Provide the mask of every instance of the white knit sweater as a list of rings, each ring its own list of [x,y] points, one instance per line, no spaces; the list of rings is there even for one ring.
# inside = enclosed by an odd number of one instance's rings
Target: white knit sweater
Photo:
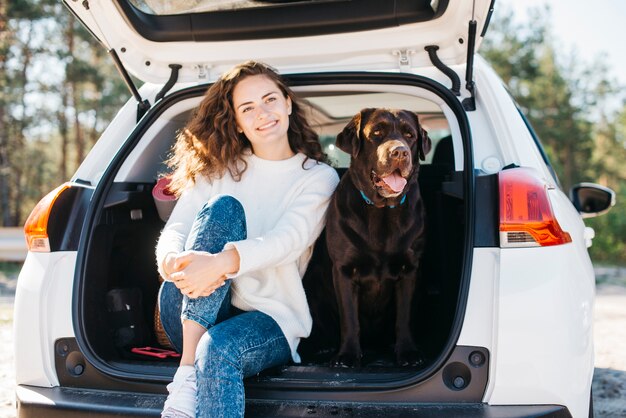
[[[204,178],[197,178],[194,186],[183,192],[161,234],[156,251],[157,263],[162,277],[167,278],[162,269],[164,258],[170,252],[178,253],[189,247],[186,243],[192,224],[201,207],[212,197],[219,194],[226,194],[234,197],[244,206],[247,228],[247,240],[226,243],[225,249],[236,248],[240,257],[240,270],[232,276],[232,305],[246,311],[257,310],[269,315],[277,322],[289,343],[294,361],[299,363],[300,359],[296,350],[300,339],[309,336],[312,320],[301,281],[312,252],[312,246],[322,230],[330,197],[338,183],[337,172],[327,165],[308,160],[303,169],[302,164],[306,157],[300,153],[286,160],[276,161],[264,160],[252,154],[245,157],[249,166],[238,183],[228,174],[210,183]]]

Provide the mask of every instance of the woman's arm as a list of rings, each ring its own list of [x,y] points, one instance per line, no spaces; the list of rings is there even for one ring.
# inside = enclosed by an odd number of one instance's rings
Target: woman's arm
[[[181,292],[191,298],[210,295],[216,289],[224,284],[227,275],[236,272],[239,268],[239,256],[236,250],[232,249],[213,254],[201,251],[185,251],[174,257],[174,272],[170,274],[170,278]]]
[[[173,257],[182,252],[188,235],[191,229],[194,220],[197,213],[205,202],[208,195],[210,185],[204,180],[199,178],[193,186],[183,192],[179,199],[166,224],[160,235],[156,248],[156,258],[159,274],[166,280],[171,280],[170,275],[177,270]]]
[[[286,211],[272,230],[262,236],[225,244],[225,250],[236,249],[240,258],[239,270],[227,277],[234,277],[248,273],[248,272],[281,265],[295,261],[302,255],[305,250],[313,244],[323,229],[326,211],[332,194],[338,183],[338,177],[334,169],[329,168],[321,170],[311,177],[308,183]]]

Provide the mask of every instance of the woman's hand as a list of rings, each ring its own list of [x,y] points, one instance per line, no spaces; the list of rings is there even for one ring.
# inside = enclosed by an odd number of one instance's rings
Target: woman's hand
[[[225,283],[227,274],[236,272],[239,268],[239,257],[236,250],[229,250],[216,254],[211,254],[206,252],[196,251],[186,251],[178,254],[172,264],[174,273],[169,274],[170,278],[181,292],[185,295],[191,298],[195,298],[203,296],[208,296]]]

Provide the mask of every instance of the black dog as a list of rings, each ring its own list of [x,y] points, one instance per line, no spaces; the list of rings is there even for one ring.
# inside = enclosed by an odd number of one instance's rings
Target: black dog
[[[340,334],[340,348],[331,365],[345,367],[360,366],[362,355],[361,340],[378,341],[391,328],[395,342],[395,358],[398,365],[419,365],[422,360],[412,335],[410,321],[420,259],[425,245],[425,213],[418,183],[419,160],[423,160],[431,148],[431,140],[421,127],[416,114],[412,111],[369,108],[358,113],[337,137],[335,145],[352,156],[350,168],[342,178],[331,201],[327,215],[326,240],[329,256],[332,263],[332,276],[339,314]],[[316,297],[325,290],[318,287]],[[395,326],[391,323],[389,318],[395,318]]]

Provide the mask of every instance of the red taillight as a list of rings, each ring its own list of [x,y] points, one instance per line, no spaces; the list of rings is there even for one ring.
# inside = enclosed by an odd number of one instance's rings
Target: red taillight
[[[500,231],[500,247],[514,247],[547,246],[564,244],[572,241],[570,234],[562,230],[554,215],[548,196],[547,185],[533,169],[520,167],[504,170],[499,173]]]
[[[50,252],[50,245],[47,231],[49,218],[51,210],[57,198],[67,189],[71,187],[70,183],[64,183],[49,193],[43,198],[39,202],[32,211],[27,220],[24,227],[24,231],[27,243],[28,250],[35,252]]]

